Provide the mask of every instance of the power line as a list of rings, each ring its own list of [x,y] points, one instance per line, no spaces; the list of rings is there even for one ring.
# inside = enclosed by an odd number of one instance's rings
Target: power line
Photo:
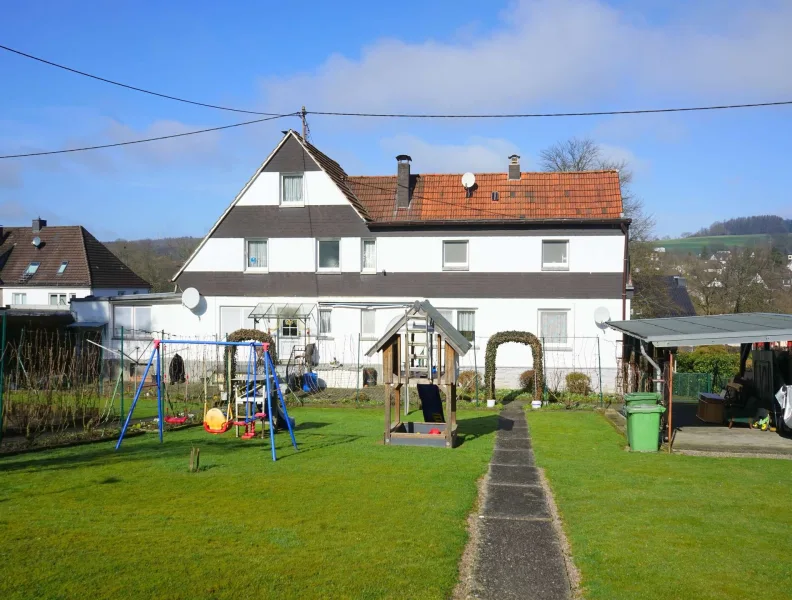
[[[108,148],[131,145],[176,138],[229,129],[263,122],[290,116],[296,116],[300,113],[289,113],[255,120],[199,130],[150,138],[107,144],[51,151],[45,151],[11,155],[1,155],[0,159],[22,158],[48,155],[69,153]]]
[[[393,113],[369,113],[318,111],[307,111],[306,114],[333,116],[391,118],[442,119],[490,119],[523,118],[579,117],[642,114],[684,112],[705,111],[792,105],[792,100],[784,101],[743,104],[721,105],[651,109],[576,112],[560,113],[522,113],[500,114],[427,114]]]
[[[0,44],[0,49],[19,55],[44,64],[96,80],[120,87],[162,98],[198,106],[232,112],[270,116],[280,116],[275,113],[262,112],[223,106],[210,104],[169,95],[137,87],[88,73],[77,69],[53,62]]]

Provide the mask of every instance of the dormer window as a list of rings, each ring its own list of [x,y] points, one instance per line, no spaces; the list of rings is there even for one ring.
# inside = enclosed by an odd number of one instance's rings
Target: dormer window
[[[25,272],[25,276],[30,276],[34,275],[37,271],[40,265],[40,262],[31,262],[28,266]]]
[[[281,205],[286,206],[304,206],[303,174],[283,174],[281,177]]]
[[[68,261],[63,261],[60,265],[58,270],[57,273],[58,275],[62,275],[65,271],[68,265]]]

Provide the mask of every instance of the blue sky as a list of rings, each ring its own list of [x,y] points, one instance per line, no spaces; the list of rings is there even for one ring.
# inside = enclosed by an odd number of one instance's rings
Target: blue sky
[[[437,1],[376,3],[357,1],[283,3],[137,2],[37,2],[5,0],[0,25],[0,44],[125,83],[205,102],[265,111],[324,110],[431,112],[544,112],[602,110],[792,100],[792,1],[786,0],[747,3],[707,0],[696,2],[557,0],[509,2]],[[634,189],[657,219],[657,234],[674,236],[725,218],[753,214],[778,214],[792,219],[792,106],[704,113],[528,120],[433,121],[364,119],[313,116],[309,119],[313,142],[353,174],[393,173],[396,153],[412,154],[414,172],[505,171],[509,153],[520,153],[524,170],[536,169],[540,149],[573,136],[594,138],[611,157],[628,159],[635,172]],[[300,125],[294,117],[228,131],[129,147],[56,156],[0,161],[0,224],[26,224],[38,214],[53,224],[83,224],[102,239],[204,235],[281,136],[280,130]],[[67,148],[155,136],[249,120],[250,116],[185,105],[120,89],[0,51],[0,154]]]

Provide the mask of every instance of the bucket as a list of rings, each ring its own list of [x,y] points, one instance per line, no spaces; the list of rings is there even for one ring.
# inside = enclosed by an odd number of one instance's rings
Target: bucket
[[[542,405],[542,401],[540,400],[533,400],[531,404],[533,410],[534,409],[540,409]]]
[[[490,408],[494,408],[496,403],[496,400],[494,399],[488,399],[487,402],[487,407]]]

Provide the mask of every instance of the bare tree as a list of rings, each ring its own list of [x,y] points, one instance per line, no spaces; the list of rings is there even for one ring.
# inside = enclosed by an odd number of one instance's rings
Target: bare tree
[[[633,173],[626,160],[615,160],[604,157],[601,147],[589,138],[572,138],[566,141],[554,144],[540,152],[540,166],[544,171],[551,172],[585,171],[594,170],[618,170],[621,187],[624,215],[631,219],[630,234],[631,239],[638,242],[650,240],[655,224],[653,216],[647,213],[642,200],[631,191]]]

